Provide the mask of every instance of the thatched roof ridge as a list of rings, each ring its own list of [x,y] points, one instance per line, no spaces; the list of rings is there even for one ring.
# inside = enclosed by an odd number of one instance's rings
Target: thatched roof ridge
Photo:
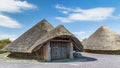
[[[75,44],[76,42],[75,46],[76,44],[77,48],[76,50],[78,51],[82,51],[83,49],[83,47],[78,39],[71,33],[62,25],[60,25],[58,26],[49,32],[44,36],[36,42],[37,43],[33,45],[29,50],[30,53],[32,50],[35,50],[33,49],[39,45],[41,45],[38,47],[41,47],[43,43],[52,39],[56,37],[63,36],[68,36],[72,39]]]
[[[45,19],[41,21],[26,32],[23,34],[17,39],[10,44],[1,50],[4,51],[17,52],[26,52],[30,49],[28,48],[32,48],[30,47],[35,44],[38,39],[41,39],[42,36],[45,35],[45,34],[53,29],[53,26],[50,24],[45,20]]]
[[[107,27],[105,26],[101,26],[98,30],[94,31],[96,32],[92,34],[88,39],[83,42],[84,49],[95,50],[109,50],[113,51],[116,50],[120,50],[120,35],[114,32]]]

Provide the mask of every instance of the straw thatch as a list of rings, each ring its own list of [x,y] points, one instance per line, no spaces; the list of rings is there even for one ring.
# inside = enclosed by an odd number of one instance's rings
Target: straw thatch
[[[37,40],[42,39],[40,38],[44,35],[49,31],[53,29],[53,26],[46,21],[47,20],[43,20],[37,24],[30,29],[22,35],[17,39],[10,44],[1,50],[4,51],[17,52],[26,52],[35,44]]]
[[[96,32],[91,35],[88,39],[83,42],[83,45],[86,51],[93,50],[95,50],[93,52],[95,51],[99,52],[100,51],[105,51],[103,52],[107,51],[105,52],[114,51],[120,50],[120,35],[112,31],[108,28],[105,26],[101,26]]]
[[[82,51],[83,49],[83,47],[79,41],[74,35],[73,37],[73,34],[68,31],[65,27],[61,25],[55,28],[54,28],[45,20],[42,21],[29,30],[17,39],[14,41],[9,45],[2,49],[2,51],[16,52],[23,53],[31,53],[37,49],[35,48],[39,48],[40,49],[43,45],[45,42],[49,41],[54,38],[56,37],[60,37],[58,36],[63,37],[63,36],[66,37],[72,38],[71,39],[74,44],[73,48],[74,47],[76,51]]]
[[[57,37],[62,37],[62,36],[71,38],[72,42],[74,43],[74,47],[76,51],[82,51],[83,49],[83,47],[78,39],[71,33],[62,25],[60,25],[58,26],[54,29],[50,31],[44,36],[35,43],[29,50],[30,51],[32,51],[37,45],[41,45],[41,46],[38,47],[41,47],[42,46],[42,42],[43,43],[49,41],[54,38]]]

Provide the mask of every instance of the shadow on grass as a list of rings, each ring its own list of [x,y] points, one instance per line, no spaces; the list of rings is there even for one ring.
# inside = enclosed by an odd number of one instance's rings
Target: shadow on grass
[[[40,60],[34,59],[35,60],[39,62],[46,63],[62,63],[75,62],[86,62],[97,61],[97,59],[95,58],[83,56],[80,56],[82,57],[71,59],[67,59],[55,60],[47,62],[45,62],[42,60]],[[19,60],[31,60],[31,63],[33,59],[31,59],[33,58],[22,58],[14,57],[10,57],[8,58]]]
[[[95,58],[85,56],[81,56],[83,55],[79,52],[77,53],[73,53],[74,59],[67,59],[57,60],[53,60],[52,63],[57,63],[55,62],[59,63],[62,62],[60,63],[64,62],[68,62],[66,63],[71,62],[86,62],[97,61],[97,59]]]
[[[67,62],[65,63],[72,62],[85,62],[98,61],[96,60],[98,59],[89,57],[83,56],[82,57],[71,59],[67,59],[57,60],[53,60],[52,63],[62,63],[65,62],[63,63]]]
[[[33,58],[27,58],[17,57],[11,56],[7,56],[8,58],[18,60],[31,60],[32,62]],[[34,60],[35,60],[35,59],[34,58]]]
[[[81,55],[81,53],[75,53],[74,55],[73,53],[74,59],[65,59],[55,60],[48,62],[44,62],[43,60],[35,59],[33,59],[41,63],[63,63],[76,62],[86,62],[97,61],[97,59],[95,58],[84,56]],[[19,60],[28,60],[32,62],[33,58],[26,58],[14,57],[9,55],[8,57],[12,59]]]

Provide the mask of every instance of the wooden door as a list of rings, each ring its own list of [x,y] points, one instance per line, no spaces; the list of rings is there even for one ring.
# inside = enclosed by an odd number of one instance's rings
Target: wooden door
[[[60,57],[60,50],[59,46],[56,46],[55,43],[52,43],[51,48],[51,57],[54,61],[54,59],[59,59]]]
[[[67,48],[65,44],[63,45],[61,45],[61,53],[60,54],[62,55],[60,55],[62,59],[67,58]]]
[[[51,45],[51,59],[54,60],[59,59],[63,59],[67,58],[67,47],[66,43],[56,42],[52,42]]]

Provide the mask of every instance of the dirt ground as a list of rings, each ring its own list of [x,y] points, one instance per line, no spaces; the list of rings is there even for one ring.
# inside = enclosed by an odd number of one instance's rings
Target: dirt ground
[[[81,58],[77,58],[73,60],[61,60],[50,62],[39,62],[33,59],[19,59],[4,57],[4,54],[0,54],[0,68],[120,68],[120,55],[114,55],[98,54],[86,53],[82,53],[81,52],[82,56]]]

